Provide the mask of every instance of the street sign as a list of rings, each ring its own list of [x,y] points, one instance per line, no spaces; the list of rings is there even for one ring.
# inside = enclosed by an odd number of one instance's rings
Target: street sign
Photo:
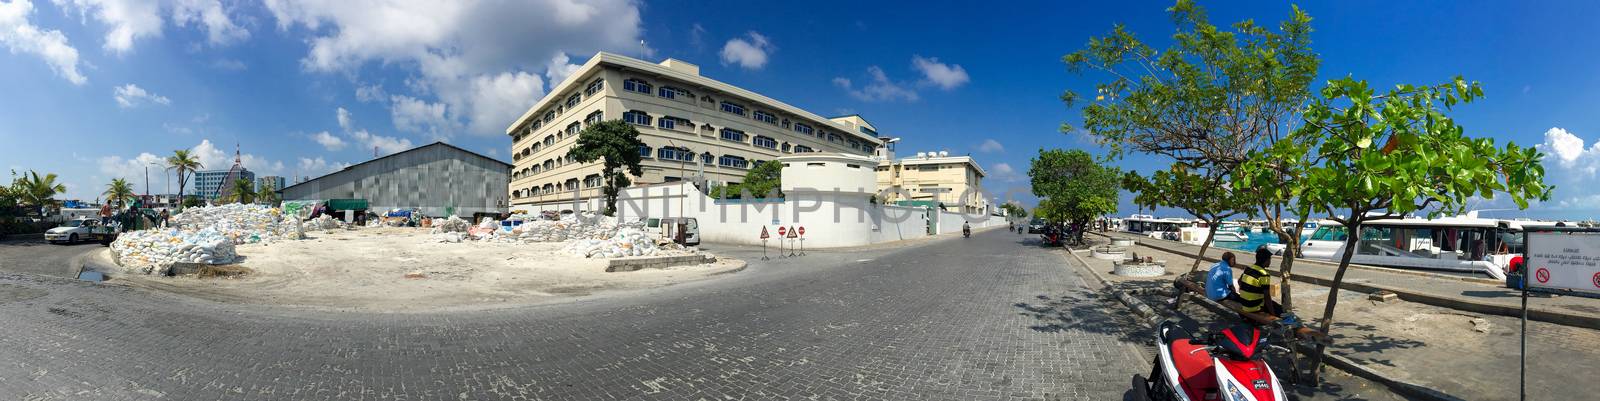
[[[1600,235],[1584,233],[1550,232],[1528,232],[1527,237],[1527,249],[1528,267],[1535,269],[1535,280],[1529,283],[1529,287],[1535,287],[1592,292],[1600,292]]]
[[[763,240],[770,238],[767,228],[763,226],[759,235],[759,238]]]
[[[803,226],[800,226],[796,228],[796,229],[799,235],[802,236],[805,234],[805,230]]]
[[[796,238],[798,237],[797,232],[796,230],[791,229],[790,231],[789,229],[786,238],[790,238],[791,239]],[[780,232],[782,232],[782,230],[780,227]]]
[[[786,227],[782,226],[777,227],[777,232],[780,237],[784,236],[786,232]]]

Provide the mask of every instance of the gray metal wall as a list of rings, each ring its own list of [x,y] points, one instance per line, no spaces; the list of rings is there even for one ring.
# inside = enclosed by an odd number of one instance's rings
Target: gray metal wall
[[[362,198],[368,200],[371,210],[379,212],[395,208],[416,208],[430,216],[443,216],[453,213],[464,217],[479,212],[505,212],[508,198],[509,166],[446,146],[431,145],[362,164],[284,189],[282,193],[285,200],[321,200],[343,198]]]

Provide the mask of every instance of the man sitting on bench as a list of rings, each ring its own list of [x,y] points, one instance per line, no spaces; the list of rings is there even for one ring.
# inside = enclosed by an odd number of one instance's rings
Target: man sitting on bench
[[[1267,269],[1270,265],[1272,254],[1264,245],[1256,250],[1255,264],[1243,266],[1243,273],[1239,276],[1237,284],[1237,291],[1229,296],[1225,301],[1230,301],[1238,304],[1239,311],[1246,313],[1263,313],[1276,317],[1281,315],[1282,311],[1280,305],[1270,299],[1270,288],[1271,276]]]

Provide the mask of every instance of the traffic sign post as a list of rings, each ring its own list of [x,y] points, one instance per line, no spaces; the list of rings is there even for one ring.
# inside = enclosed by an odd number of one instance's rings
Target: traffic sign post
[[[792,241],[799,237],[798,236],[797,231],[793,229],[787,231],[786,238]],[[793,243],[791,243],[790,252],[790,257],[797,256],[794,248]]]
[[[780,248],[779,253],[778,252],[780,258],[785,258],[784,247],[786,228],[783,226],[778,226],[777,231]]]
[[[800,247],[800,251],[799,255],[803,256],[805,255],[804,248],[804,243],[805,237],[804,239],[805,230],[803,226],[798,226],[796,229],[800,237],[799,240]]]
[[[760,232],[759,237],[762,242],[762,247],[763,253],[762,260],[770,260],[766,253],[766,245],[767,241],[770,236],[765,226],[763,226]]]
[[[1527,262],[1517,273],[1522,275],[1521,297],[1522,304],[1520,358],[1519,399],[1526,400],[1526,372],[1528,299],[1529,287],[1545,291],[1551,290],[1582,292],[1600,294],[1600,257],[1600,229],[1571,227],[1526,227],[1524,234],[1524,256]],[[1532,280],[1528,279],[1528,270],[1533,270]]]

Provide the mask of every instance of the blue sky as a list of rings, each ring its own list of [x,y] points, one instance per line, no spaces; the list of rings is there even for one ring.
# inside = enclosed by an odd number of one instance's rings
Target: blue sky
[[[112,177],[129,177],[142,188],[144,163],[177,149],[197,149],[210,167],[227,168],[236,142],[247,155],[246,165],[263,174],[315,176],[373,156],[441,140],[504,159],[510,145],[502,130],[572,68],[601,49],[656,60],[672,56],[702,65],[702,74],[826,115],[860,113],[889,135],[902,137],[901,154],[933,149],[976,156],[992,175],[984,185],[992,195],[1030,200],[1025,176],[1028,160],[1040,147],[1098,149],[1084,137],[1057,132],[1059,124],[1080,118],[1057,100],[1063,89],[1091,90],[1095,78],[1068,74],[1058,59],[1121,21],[1146,40],[1161,42],[1172,32],[1164,1],[1097,4],[932,2],[916,4],[789,2],[762,3],[593,1],[576,4],[558,0],[459,2],[410,1],[0,0],[0,129],[0,167],[60,173],[73,198],[93,199]],[[1314,19],[1314,48],[1322,55],[1324,77],[1356,76],[1379,85],[1442,82],[1457,74],[1485,83],[1487,98],[1452,113],[1474,135],[1538,146],[1547,153],[1548,182],[1558,186],[1554,199],[1515,216],[1590,218],[1599,215],[1600,121],[1593,112],[1600,83],[1594,67],[1600,56],[1593,19],[1600,11],[1594,3],[1434,2],[1302,2]],[[1289,5],[1273,2],[1205,2],[1215,23],[1251,18],[1274,25],[1289,13]],[[1135,156],[1117,164],[1144,171],[1166,163]],[[165,192],[165,172],[151,168],[153,192]],[[1489,201],[1479,207],[1502,207],[1509,202]]]

